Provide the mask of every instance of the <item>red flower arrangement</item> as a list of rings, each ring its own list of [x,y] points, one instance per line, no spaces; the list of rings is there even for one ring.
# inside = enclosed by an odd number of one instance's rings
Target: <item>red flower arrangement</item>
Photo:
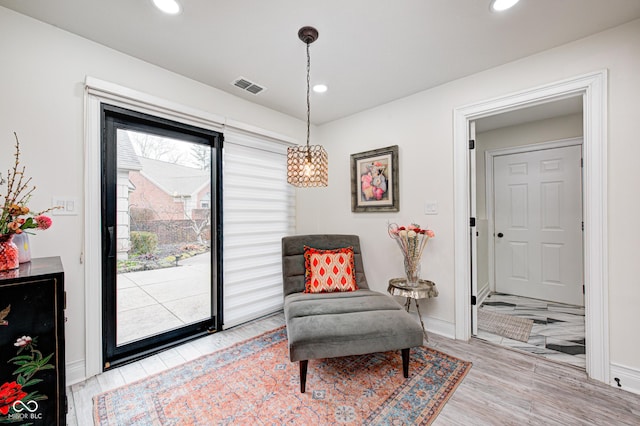
[[[15,161],[12,169],[8,170],[6,180],[0,172],[0,185],[7,183],[7,189],[4,196],[0,196],[0,235],[19,234],[29,229],[38,229],[43,230],[47,229],[51,226],[52,220],[43,214],[58,207],[54,207],[37,213],[32,213],[27,204],[36,187],[31,185],[32,177],[25,177],[25,166],[20,167],[20,157],[19,141],[17,136],[14,132],[16,143]]]

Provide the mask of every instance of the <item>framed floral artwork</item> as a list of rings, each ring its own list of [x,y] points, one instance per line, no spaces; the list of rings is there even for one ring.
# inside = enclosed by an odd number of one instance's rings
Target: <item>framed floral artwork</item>
[[[392,146],[354,154],[351,155],[351,188],[352,212],[399,212],[398,145]]]

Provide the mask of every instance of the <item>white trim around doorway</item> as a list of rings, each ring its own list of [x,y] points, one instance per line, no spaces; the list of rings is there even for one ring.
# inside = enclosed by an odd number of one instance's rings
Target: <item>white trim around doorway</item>
[[[584,214],[584,262],[586,326],[586,369],[589,377],[609,384],[610,372],[609,349],[607,211],[607,69],[538,87],[454,109],[454,205],[455,307],[455,339],[467,340],[471,338],[471,274],[469,218],[470,200],[468,144],[469,137],[469,122],[497,114],[577,96],[583,96]]]

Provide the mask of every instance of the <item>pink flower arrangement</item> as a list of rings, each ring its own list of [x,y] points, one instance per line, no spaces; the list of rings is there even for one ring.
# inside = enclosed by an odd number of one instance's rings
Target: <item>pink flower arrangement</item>
[[[12,169],[8,170],[6,179],[4,179],[0,173],[0,185],[7,183],[7,189],[5,194],[0,196],[0,235],[19,234],[29,229],[38,229],[43,230],[47,229],[51,226],[52,221],[45,213],[58,207],[54,207],[34,214],[30,210],[26,205],[37,187],[31,185],[31,178],[25,178],[25,166],[20,167],[19,155],[20,157],[19,141],[15,132],[16,144],[15,161]]]
[[[389,224],[388,229],[390,237],[396,241],[404,257],[405,268],[409,282],[416,282],[418,278],[420,260],[424,249],[429,239],[435,237],[435,232],[429,229],[423,228],[416,224],[411,224],[407,226],[399,226],[396,224]]]

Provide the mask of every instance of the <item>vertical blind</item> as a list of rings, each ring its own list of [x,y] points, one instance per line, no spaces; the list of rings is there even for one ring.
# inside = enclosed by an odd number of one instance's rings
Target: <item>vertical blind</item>
[[[283,303],[281,257],[281,238],[295,233],[295,190],[286,182],[286,145],[271,138],[237,130],[226,129],[224,134],[223,165],[223,328],[228,328],[282,309]]]

